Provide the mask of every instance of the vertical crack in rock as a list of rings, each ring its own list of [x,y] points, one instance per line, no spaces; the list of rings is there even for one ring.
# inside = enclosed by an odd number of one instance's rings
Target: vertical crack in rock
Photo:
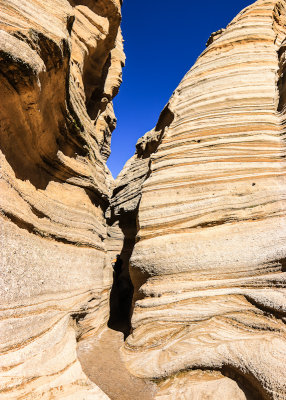
[[[122,329],[125,335],[130,331],[130,320],[134,303],[142,297],[140,289],[150,276],[143,271],[134,269],[130,270],[129,265],[139,228],[138,223],[138,212],[141,196],[143,183],[147,180],[151,173],[151,160],[152,156],[156,151],[168,129],[174,119],[174,115],[171,109],[171,105],[168,103],[162,112],[155,128],[139,139],[136,145],[136,153],[133,158],[127,162],[115,182],[110,207],[106,214],[110,228],[110,252],[115,256],[117,252],[123,261],[124,268],[123,275],[125,279],[124,285],[130,289],[133,293],[133,299],[132,303],[128,296],[123,296],[123,300],[120,302],[120,290],[116,290],[116,285],[114,285],[111,294],[111,314],[109,323],[111,327],[116,328],[121,326],[123,319],[124,323]],[[124,314],[120,320],[116,320],[116,316],[121,314],[118,310],[123,309]],[[121,248],[122,236],[123,238],[123,245]],[[128,297],[127,304],[124,303]]]

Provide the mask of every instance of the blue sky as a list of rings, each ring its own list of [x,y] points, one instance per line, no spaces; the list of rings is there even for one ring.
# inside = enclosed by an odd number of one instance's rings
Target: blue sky
[[[123,71],[123,83],[117,96],[114,100],[115,113],[118,121],[117,127],[113,133],[111,148],[112,153],[107,163],[114,177],[118,175],[125,163],[135,153],[135,145],[139,137],[155,126],[161,111],[184,75],[192,66],[200,54],[205,48],[205,43],[212,32],[225,27],[241,10],[253,2],[249,0],[207,0],[201,1],[185,0],[124,0],[122,12],[123,17],[122,24],[123,36],[125,41],[124,45],[126,56],[126,66]]]

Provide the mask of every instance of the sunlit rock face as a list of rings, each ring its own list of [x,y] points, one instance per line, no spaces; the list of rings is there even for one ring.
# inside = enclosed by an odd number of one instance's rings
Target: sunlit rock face
[[[126,341],[122,354],[130,371],[140,377],[158,379],[159,385],[158,399],[190,398],[195,399],[286,399],[286,340],[285,313],[286,309],[285,270],[286,242],[285,207],[286,186],[285,175],[285,59],[286,16],[285,2],[260,0],[244,10],[223,30],[213,35],[205,50],[174,92],[155,129],[147,134],[138,144],[135,156],[129,161],[117,180],[112,204],[114,214],[123,214],[138,209],[136,242],[131,259],[131,273],[135,288],[135,304],[132,320],[133,332]]]
[[[0,322],[0,399],[48,399],[52,398],[87,399],[103,399],[108,397],[86,378],[77,359],[75,340],[100,330],[109,318],[108,298],[112,279],[112,272],[106,248],[107,229],[104,215],[108,205],[112,178],[104,162],[108,156],[111,133],[116,123],[112,103],[121,82],[121,70],[124,58],[120,28],[121,5],[119,0],[78,1],[56,0],[42,1],[0,0],[0,91],[1,95],[0,114],[0,163],[1,167],[0,194],[1,229]]]

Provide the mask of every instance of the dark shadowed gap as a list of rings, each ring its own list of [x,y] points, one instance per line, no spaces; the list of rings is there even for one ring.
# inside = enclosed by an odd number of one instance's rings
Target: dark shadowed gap
[[[124,235],[123,247],[120,253],[120,258],[122,261],[122,270],[119,276],[117,278],[115,271],[113,274],[113,283],[110,295],[110,317],[108,323],[108,327],[114,330],[122,332],[124,335],[124,340],[130,334],[131,326],[131,312],[133,293],[133,285],[130,277],[129,266],[130,259],[135,245],[135,240],[137,232],[136,221],[136,217],[137,211],[120,218],[119,225]]]
[[[268,394],[262,387],[260,383],[255,376],[249,373],[242,372],[232,366],[224,366],[221,371],[223,375],[233,380],[237,383],[239,387],[244,393],[247,400],[271,400],[271,398]]]

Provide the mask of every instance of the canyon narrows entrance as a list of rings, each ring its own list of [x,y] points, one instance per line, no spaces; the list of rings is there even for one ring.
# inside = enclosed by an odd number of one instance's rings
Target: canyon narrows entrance
[[[130,275],[129,264],[135,243],[138,228],[136,221],[138,208],[131,212],[125,213],[119,212],[119,215],[115,215],[114,210],[111,205],[110,216],[108,220],[109,230],[108,246],[111,260],[115,261],[117,254],[122,262],[122,270],[118,277],[114,271],[113,276],[113,283],[110,294],[110,312],[108,324],[99,335],[84,339],[79,342],[77,351],[83,370],[89,378],[109,396],[111,400],[151,400],[155,398],[155,394],[157,390],[157,385],[153,382],[138,378],[129,372],[122,358],[120,349],[124,345],[124,341],[131,332],[131,320],[133,304],[139,297],[137,290],[141,285],[135,280],[135,292]]]
[[[114,330],[122,332],[125,339],[130,333],[131,325],[132,302],[134,291],[134,287],[130,276],[129,265],[130,259],[133,251],[137,231],[136,222],[136,213],[129,213],[128,218],[119,217],[119,225],[118,225],[124,236],[122,248],[118,252],[119,259],[122,264],[122,269],[120,274],[116,277],[116,272],[113,273],[113,283],[110,295],[110,317],[108,323],[108,327]]]

